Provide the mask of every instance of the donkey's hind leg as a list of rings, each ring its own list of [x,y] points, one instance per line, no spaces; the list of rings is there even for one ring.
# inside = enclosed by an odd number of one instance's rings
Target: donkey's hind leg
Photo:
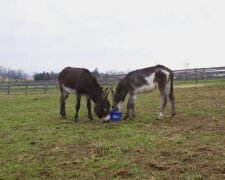
[[[170,102],[171,112],[172,117],[176,115],[175,106],[175,99],[173,93],[173,83],[171,81],[171,80],[167,82],[165,90],[166,95],[167,99],[169,99]]]
[[[164,117],[164,113],[167,102],[167,97],[163,94],[161,94],[161,104],[160,108],[159,119],[163,118]]]
[[[60,105],[60,114],[62,117],[62,118],[66,119],[66,114],[65,107],[66,99],[68,98],[69,94],[69,93],[64,90],[61,90]]]

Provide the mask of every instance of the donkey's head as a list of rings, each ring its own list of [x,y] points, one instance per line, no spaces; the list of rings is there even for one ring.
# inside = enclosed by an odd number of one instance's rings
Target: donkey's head
[[[106,88],[103,93],[100,99],[95,104],[94,110],[97,115],[102,121],[103,122],[108,122],[110,119],[109,110],[110,112],[110,103],[107,98],[109,93],[111,89],[110,88]]]
[[[121,85],[123,84],[120,82],[117,87],[115,91],[112,88],[111,92],[113,105],[112,104],[112,109],[115,111],[122,112],[123,104],[125,100],[126,96],[128,92],[127,88]]]

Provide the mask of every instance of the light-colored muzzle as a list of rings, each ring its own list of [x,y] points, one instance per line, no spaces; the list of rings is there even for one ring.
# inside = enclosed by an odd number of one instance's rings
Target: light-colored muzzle
[[[101,121],[105,123],[109,122],[110,120],[110,115],[106,115],[108,116],[102,118]]]

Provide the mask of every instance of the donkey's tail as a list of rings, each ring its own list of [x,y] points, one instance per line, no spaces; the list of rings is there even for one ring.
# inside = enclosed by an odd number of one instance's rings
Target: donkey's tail
[[[171,78],[170,93],[169,97],[171,104],[171,110],[172,116],[175,116],[176,115],[175,106],[175,100],[173,92],[173,77],[174,79],[173,75],[173,71],[171,74]]]
[[[171,79],[170,83],[171,81],[170,88],[170,94],[173,94],[173,80],[174,76],[173,75],[173,71],[171,74]]]

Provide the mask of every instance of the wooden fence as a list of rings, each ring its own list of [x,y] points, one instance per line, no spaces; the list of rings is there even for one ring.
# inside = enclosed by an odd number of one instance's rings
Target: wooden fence
[[[19,93],[29,94],[32,93],[42,93],[46,94],[47,92],[48,91],[52,89],[58,89],[58,85],[57,81],[23,81],[19,82],[1,82],[0,85],[0,93],[10,94]]]
[[[8,94],[17,93],[22,93],[26,94],[31,93],[46,93],[50,90],[54,89],[58,89],[58,82],[56,81],[23,81],[19,82],[0,82],[0,93]],[[190,80],[195,80],[197,84],[199,79],[200,80],[206,80],[217,79],[215,80],[224,79],[225,81],[225,65],[224,67],[202,68],[191,69],[179,70],[174,70],[174,79],[177,80],[181,80],[185,81]],[[97,78],[100,84],[109,85],[117,84],[126,74],[123,74],[119,75],[106,75],[98,77]]]
[[[173,71],[175,80],[181,80],[185,81],[190,80],[195,80],[197,84],[198,80],[210,80],[215,79],[213,80],[225,79],[225,66],[223,67],[204,68],[187,69],[179,70],[175,70]],[[116,84],[127,74],[122,74],[120,75],[104,76],[98,77],[98,81],[102,84]]]
[[[195,80],[197,84],[198,80],[210,80],[214,79],[217,80],[221,79],[225,79],[225,67],[214,67],[212,68],[200,68],[192,69],[178,70],[174,70],[174,79],[177,80],[185,80],[183,81],[190,80]]]

